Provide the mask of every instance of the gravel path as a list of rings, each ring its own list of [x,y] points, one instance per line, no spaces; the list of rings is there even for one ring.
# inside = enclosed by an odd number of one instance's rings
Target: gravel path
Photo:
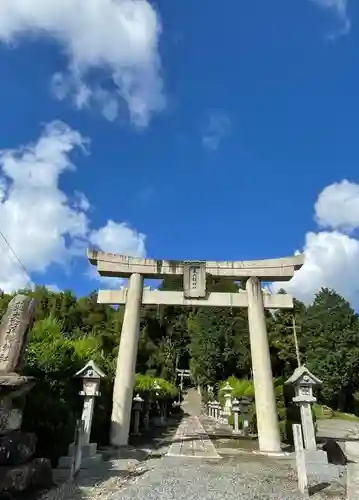
[[[152,463],[151,459],[147,463],[148,473],[141,477],[134,483],[129,484],[123,487],[114,498],[118,500],[237,500],[299,500],[303,498],[298,492],[295,475],[288,464],[278,463],[261,458],[251,458],[210,460],[186,457],[170,457],[166,456],[160,462]],[[310,497],[314,500],[327,498],[333,499],[344,499],[346,495],[344,490],[333,492],[325,491],[318,492]]]
[[[179,426],[171,444],[155,450],[152,458],[142,461],[133,461],[132,468],[129,460],[113,460],[105,478],[102,471],[98,470],[98,482],[91,473],[87,483],[84,477],[67,496],[67,500],[223,500],[303,500],[297,488],[297,479],[291,462],[286,459],[277,460],[262,456],[248,454],[232,457],[220,456],[221,451],[216,449],[209,438],[198,417],[199,411],[195,393],[189,393],[184,406],[187,414]],[[311,500],[345,500],[346,496],[345,480],[342,485],[338,485],[312,491]],[[357,476],[353,468],[351,476],[354,495]],[[45,500],[63,500],[63,497],[49,497]],[[355,495],[348,500],[358,500]]]
[[[158,460],[149,459],[146,463],[147,472],[135,481],[127,484],[114,496],[114,500],[249,500],[298,500],[303,499],[297,488],[297,478],[290,461],[270,459],[263,456],[243,455],[239,457],[220,457],[204,429],[197,415],[188,408],[189,415],[181,423],[166,456]],[[335,488],[328,488],[313,493],[312,500],[326,499],[337,500],[346,498],[345,488],[337,484]]]

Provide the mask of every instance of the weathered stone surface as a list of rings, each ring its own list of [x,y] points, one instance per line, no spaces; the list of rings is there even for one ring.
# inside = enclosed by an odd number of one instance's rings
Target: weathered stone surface
[[[13,432],[13,433],[0,437],[0,465],[19,465],[24,463],[30,459],[35,453],[37,439],[35,434],[31,433]]]
[[[33,468],[33,472],[31,484],[33,487],[47,488],[53,485],[53,479],[51,463],[49,459],[43,458],[36,458],[32,460]]]
[[[46,488],[50,487],[53,483],[52,478],[51,462],[47,459],[37,458],[29,462],[28,463],[16,466],[0,466],[0,493],[5,491],[16,492],[21,492],[26,490],[31,487]]]
[[[16,295],[9,303],[7,310],[2,319],[0,326],[0,372],[7,373],[19,373],[22,368],[23,361],[27,338],[27,334],[33,323],[35,310],[35,300],[25,295]]]
[[[22,411],[18,409],[14,409],[0,408],[0,435],[8,433],[17,430],[21,428],[22,420]],[[1,383],[0,386],[1,388]]]

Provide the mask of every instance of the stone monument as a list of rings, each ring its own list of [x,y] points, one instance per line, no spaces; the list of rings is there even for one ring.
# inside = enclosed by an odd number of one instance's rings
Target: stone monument
[[[35,384],[35,379],[21,374],[26,346],[28,332],[33,326],[35,311],[35,300],[25,295],[16,295],[10,302],[0,324],[0,492],[15,492],[24,491],[32,487],[46,487],[52,485],[52,475],[51,464],[49,460],[40,458],[33,458],[36,447],[36,434],[21,432],[22,412],[17,406],[18,398],[28,393]]]

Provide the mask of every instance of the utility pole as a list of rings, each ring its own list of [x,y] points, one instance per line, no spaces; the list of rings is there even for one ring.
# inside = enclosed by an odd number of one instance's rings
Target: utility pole
[[[301,362],[300,357],[299,347],[297,335],[295,319],[295,318],[294,314],[292,320],[292,325],[294,337],[296,353],[298,365],[299,368],[301,366]]]
[[[289,328],[293,330],[293,332],[295,347],[297,362],[299,368],[301,365],[300,354],[298,340],[297,333],[297,329],[295,319],[295,317],[293,313],[292,322],[292,326],[288,326],[287,328]]]

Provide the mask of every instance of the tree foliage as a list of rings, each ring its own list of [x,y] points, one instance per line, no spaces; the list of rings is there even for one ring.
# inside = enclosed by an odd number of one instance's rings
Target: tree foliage
[[[81,410],[78,381],[73,379],[73,374],[92,358],[109,376],[102,383],[94,418],[93,436],[96,441],[107,442],[112,400],[112,382],[114,377],[124,309],[98,304],[96,292],[79,299],[70,291],[55,294],[40,286],[32,294],[37,300],[36,319],[27,348],[26,372],[37,377],[37,384],[26,401],[24,421],[29,429],[36,430],[40,438],[40,445],[44,448],[57,437],[57,444],[52,446],[54,455],[66,453],[66,447],[72,436],[74,422]],[[203,386],[209,384],[218,386],[230,377],[236,377],[238,394],[246,387],[250,391],[252,386],[251,357],[246,310],[226,308],[184,307],[168,306],[142,309],[136,372],[138,373],[136,390],[142,393],[154,379],[159,381],[162,396],[174,397],[176,381],[176,368],[191,368],[194,382]],[[359,389],[359,317],[346,301],[334,291],[323,289],[317,294],[313,303],[308,307],[296,300],[294,309],[301,358],[323,382],[320,401],[337,409],[352,411]],[[273,372],[279,389],[297,366],[292,324],[293,311],[283,310],[267,313],[267,324]],[[236,292],[245,285],[208,276],[207,283],[209,292]],[[182,290],[182,281],[176,277],[163,280],[161,289]],[[12,296],[2,293],[0,297],[0,315],[4,313]]]

